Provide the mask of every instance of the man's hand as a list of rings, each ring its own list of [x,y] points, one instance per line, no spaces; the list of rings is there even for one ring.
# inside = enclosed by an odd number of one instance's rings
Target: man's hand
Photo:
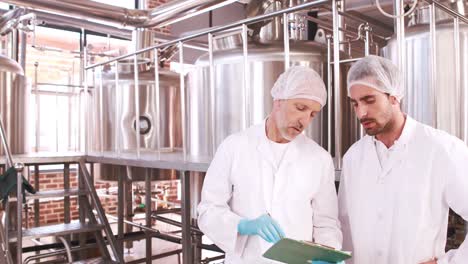
[[[270,243],[275,243],[285,236],[284,232],[278,224],[268,215],[263,215],[255,219],[251,220],[244,219],[239,222],[238,227],[238,232],[242,235],[257,235],[261,237],[266,241]]]

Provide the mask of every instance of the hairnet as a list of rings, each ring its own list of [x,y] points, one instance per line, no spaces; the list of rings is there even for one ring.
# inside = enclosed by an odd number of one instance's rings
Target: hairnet
[[[310,99],[318,102],[322,107],[326,104],[327,98],[327,93],[324,82],[319,74],[311,68],[304,66],[293,66],[279,76],[279,77],[271,90],[271,94],[274,100],[287,99]]]
[[[404,86],[401,74],[397,67],[389,60],[375,55],[371,55],[361,59],[352,66],[349,71],[347,80],[348,96],[350,95],[350,90],[353,85],[358,84],[364,85],[375,89],[384,93],[387,93],[394,96],[399,102],[404,95]]]

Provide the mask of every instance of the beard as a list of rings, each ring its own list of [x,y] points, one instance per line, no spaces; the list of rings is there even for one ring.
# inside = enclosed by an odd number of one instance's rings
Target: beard
[[[359,120],[362,125],[363,125],[365,130],[367,135],[374,136],[387,132],[392,130],[394,123],[393,113],[391,108],[390,108],[381,115],[381,120],[384,120],[382,121],[378,121],[377,119],[373,118],[363,118]],[[367,128],[363,124],[368,123],[370,122],[374,123],[374,126]]]

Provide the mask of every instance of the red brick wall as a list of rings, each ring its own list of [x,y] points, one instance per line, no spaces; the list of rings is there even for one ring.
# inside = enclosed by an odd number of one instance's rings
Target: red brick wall
[[[64,219],[64,203],[63,198],[56,198],[58,199],[41,200],[39,210],[39,219],[40,225],[45,225],[59,223],[63,223]],[[39,191],[64,189],[63,172],[45,172],[39,175]],[[177,202],[178,181],[161,181],[157,183],[159,189],[160,188],[164,187],[168,188],[168,200],[171,202]],[[113,215],[117,215],[117,197],[100,197],[101,204],[106,212]],[[79,218],[78,209],[77,197],[70,197],[70,211],[72,220]],[[102,191],[107,188],[117,187],[117,182],[96,182],[95,187],[98,192]],[[29,226],[34,226],[34,203],[28,203],[28,220]],[[78,182],[76,171],[70,171],[70,188],[77,188]],[[34,177],[30,177],[30,181],[31,185],[35,186]],[[152,209],[156,209],[153,202]]]

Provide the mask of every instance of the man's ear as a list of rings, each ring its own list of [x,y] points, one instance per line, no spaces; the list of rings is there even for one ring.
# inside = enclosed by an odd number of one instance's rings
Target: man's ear
[[[394,105],[400,104],[399,100],[394,96],[392,95],[389,96],[391,104]]]

